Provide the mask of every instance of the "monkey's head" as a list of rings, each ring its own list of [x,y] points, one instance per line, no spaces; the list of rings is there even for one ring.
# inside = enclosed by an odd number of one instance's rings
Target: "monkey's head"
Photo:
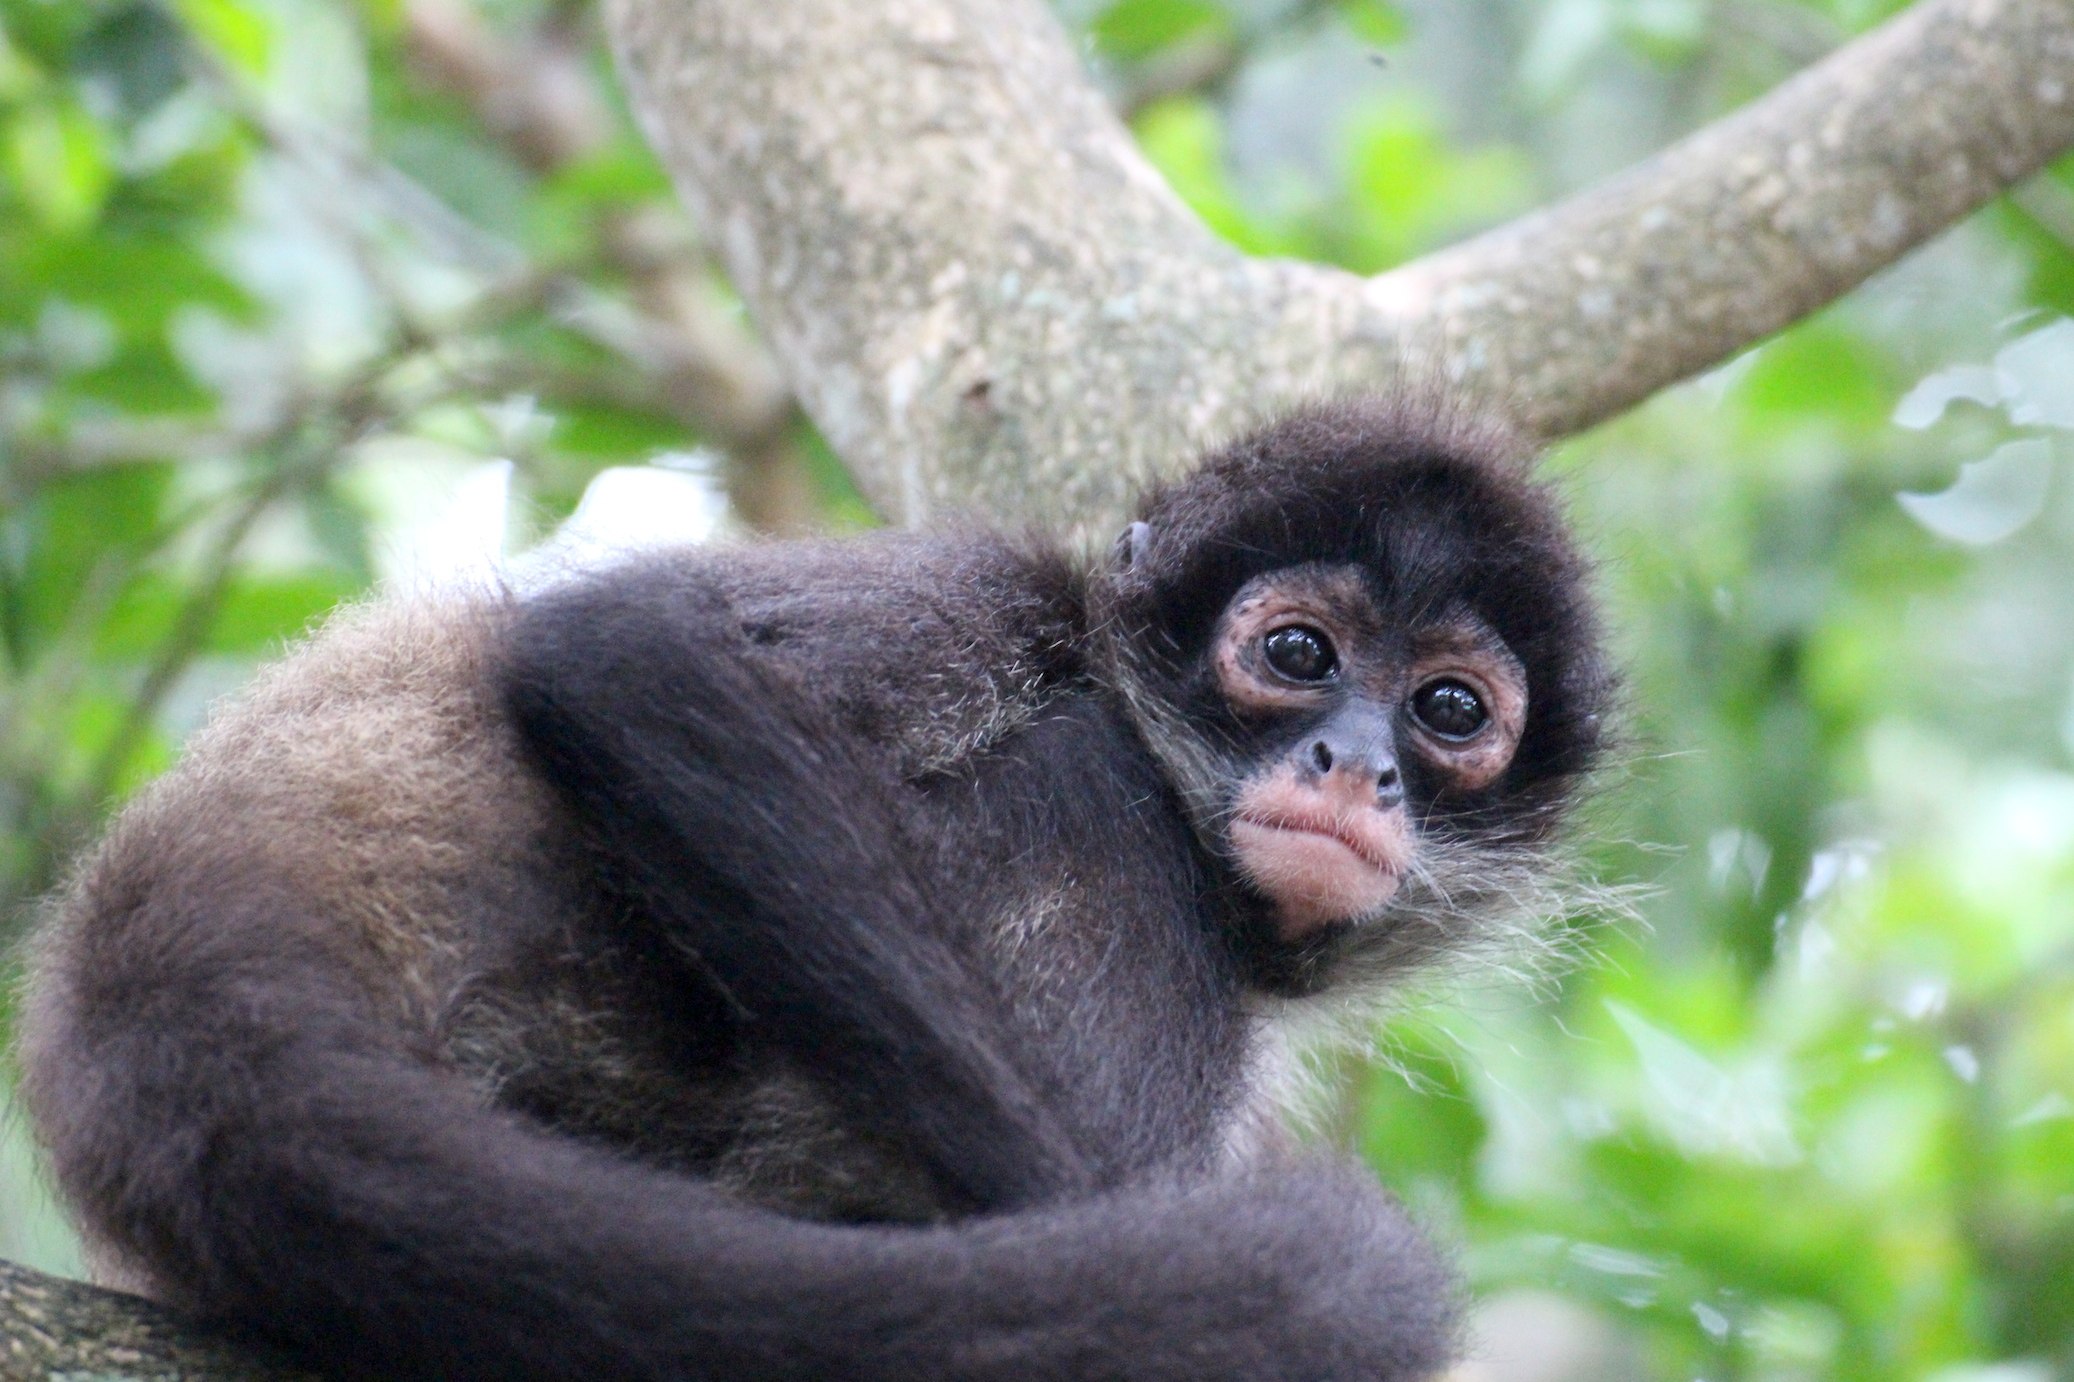
[[[1148,497],[1092,592],[1115,677],[1148,744],[1179,791],[1192,824],[1241,899],[1247,941],[1266,983],[1295,992],[1317,986],[1351,953],[1397,965],[1461,947],[1461,930],[1536,873],[1565,806],[1597,755],[1611,689],[1584,566],[1549,495],[1529,478],[1521,449],[1496,428],[1441,410],[1354,402],[1307,410],[1213,455],[1194,475]]]

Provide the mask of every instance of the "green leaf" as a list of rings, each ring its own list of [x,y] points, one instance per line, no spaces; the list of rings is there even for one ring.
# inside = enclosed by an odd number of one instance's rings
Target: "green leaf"
[[[61,706],[51,706],[32,728],[53,749],[50,780],[60,796],[85,789],[98,768],[102,756],[129,717],[128,696],[97,688],[73,696]],[[115,784],[121,796],[170,765],[174,752],[163,734],[149,728]]]
[[[88,227],[98,216],[115,178],[104,131],[90,115],[71,101],[48,100],[17,113],[5,131],[7,167],[23,204],[47,228],[62,233],[76,233]]]
[[[1140,113],[1134,127],[1142,150],[1182,199],[1222,238],[1239,248],[1255,254],[1301,254],[1304,246],[1292,235],[1253,217],[1232,187],[1223,165],[1223,132],[1216,113],[1199,98],[1181,97],[1155,103]]]
[[[264,75],[271,56],[273,37],[267,17],[256,7],[233,0],[174,0],[175,10],[200,42],[234,67],[254,76]]]
[[[102,11],[92,3],[51,3],[47,0],[0,0],[0,33],[26,59],[50,73],[68,68],[74,43],[101,18]]]
[[[360,593],[361,587],[348,573],[319,571],[284,574],[246,572],[233,578],[200,648],[201,653],[253,657],[275,653],[286,643],[306,633],[314,623],[343,602]],[[168,637],[193,590],[185,581],[161,573],[135,582],[103,622],[96,645],[96,656],[112,660],[138,660],[148,655]]]
[[[203,414],[220,402],[216,394],[190,374],[183,363],[161,342],[144,342],[128,345],[106,364],[73,376],[67,381],[71,397],[137,414]]]
[[[46,79],[31,58],[11,41],[4,18],[0,18],[0,102],[17,102],[27,99]]]
[[[1772,425],[1792,417],[1817,417],[1865,433],[1883,433],[1902,385],[1892,365],[1860,333],[1847,329],[1828,313],[1792,327],[1767,344],[1740,383],[1744,400],[1759,414],[1772,414]]]
[[[554,409],[557,416],[550,443],[557,450],[597,460],[613,461],[643,459],[661,450],[684,447],[690,439],[683,421],[660,412],[592,404],[556,405]]]
[[[667,179],[649,150],[631,140],[623,140],[556,171],[540,182],[533,199],[526,237],[536,256],[573,261],[592,254],[600,223],[613,212],[667,202],[671,195]]]
[[[89,241],[46,237],[26,247],[21,268],[23,275],[66,301],[104,311],[128,339],[160,336],[174,311],[190,305],[204,305],[239,321],[253,320],[257,307],[241,286],[228,277],[189,237],[173,234],[102,234]]]
[[[1220,7],[1205,0],[1119,0],[1100,15],[1090,29],[1097,49],[1106,56],[1127,61],[1141,60],[1184,39],[1215,34],[1229,35],[1230,19]]]
[[[1617,19],[1617,28],[1622,38],[1632,50],[1653,61],[1666,65],[1682,64],[1694,58],[1708,37],[1709,5],[1706,0],[1623,0]]]
[[[26,547],[16,605],[21,641],[29,651],[65,627],[73,612],[73,604],[90,582],[121,573],[157,535],[173,480],[174,468],[165,462],[107,467],[46,484],[12,520],[10,540]]]
[[[1418,1182],[1436,1182],[1466,1189],[1488,1129],[1463,1074],[1464,1051],[1447,1047],[1447,1038],[1407,1022],[1394,1025],[1386,1046],[1387,1059],[1360,1072],[1354,1090],[1359,1150],[1393,1188],[1406,1193]]]
[[[617,141],[589,155],[565,165],[541,183],[540,195],[572,203],[609,207],[665,199],[671,195],[670,184],[653,154],[633,140]]]
[[[1365,103],[1349,120],[1344,137],[1349,213],[1335,245],[1336,259],[1359,272],[1376,272],[1402,262],[1458,234],[1524,209],[1532,200],[1532,173],[1522,153],[1501,145],[1463,152],[1448,145],[1427,109],[1407,96],[1395,96]]]
[[[1409,36],[1409,26],[1397,5],[1388,0],[1342,0],[1338,14],[1358,40],[1377,47],[1391,47],[1403,42]]]

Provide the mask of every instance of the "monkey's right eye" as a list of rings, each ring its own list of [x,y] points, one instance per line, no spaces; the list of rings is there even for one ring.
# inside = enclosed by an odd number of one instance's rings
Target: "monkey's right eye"
[[[1319,682],[1331,678],[1337,670],[1337,657],[1330,639],[1321,631],[1307,626],[1293,625],[1277,629],[1267,634],[1262,642],[1263,653],[1270,668],[1285,679],[1297,682]]]
[[[1463,682],[1453,678],[1441,678],[1420,688],[1412,697],[1411,706],[1415,718],[1428,729],[1443,739],[1454,741],[1467,740],[1478,734],[1490,720],[1489,712],[1476,692]]]

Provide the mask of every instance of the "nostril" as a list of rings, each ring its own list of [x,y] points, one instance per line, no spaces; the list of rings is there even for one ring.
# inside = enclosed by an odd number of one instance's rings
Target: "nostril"
[[[1398,769],[1393,765],[1382,769],[1378,774],[1377,783],[1379,791],[1388,791],[1398,786],[1400,775]]]
[[[1376,791],[1377,805],[1385,809],[1394,808],[1402,802],[1404,796],[1400,772],[1393,765],[1378,772]]]
[[[1311,757],[1314,764],[1321,773],[1330,772],[1334,761],[1333,755],[1328,745],[1322,740],[1315,743],[1311,752]]]

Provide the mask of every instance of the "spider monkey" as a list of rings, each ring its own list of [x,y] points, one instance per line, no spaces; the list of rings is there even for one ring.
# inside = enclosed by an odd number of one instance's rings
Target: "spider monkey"
[[[982,531],[666,552],[500,595],[375,603],[339,617],[197,735],[180,765],[129,807],[53,907],[36,952],[23,1055],[36,1130],[108,1276],[340,1376],[388,1378],[1376,1379],[1430,1374],[1455,1346],[1450,1272],[1373,1180],[1336,1158],[1282,1148],[1267,1130],[1276,1031],[1288,1018],[1345,1005],[1404,968],[1472,944],[1537,868],[1599,746],[1609,684],[1583,562],[1510,440],[1445,408],[1357,402],[1310,408],[1209,456],[1190,476],[1151,494],[1111,553],[1083,561],[1054,545]]]

